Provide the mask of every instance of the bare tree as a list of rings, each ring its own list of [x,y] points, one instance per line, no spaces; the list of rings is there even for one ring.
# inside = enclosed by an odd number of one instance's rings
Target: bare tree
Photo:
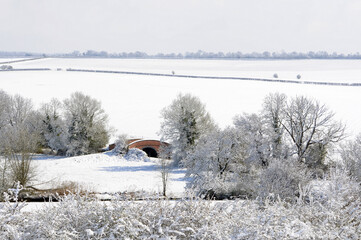
[[[158,158],[160,163],[160,170],[162,182],[162,193],[163,197],[166,197],[167,195],[167,191],[168,185],[169,175],[171,168],[171,163],[172,163],[170,159],[171,153],[171,147],[168,145],[164,145],[164,144],[160,146]]]
[[[24,123],[31,114],[33,112],[33,105],[31,99],[28,99],[23,97],[19,95],[15,95],[10,97],[10,102],[7,106],[6,113],[6,117],[7,123],[13,126],[19,125]]]
[[[34,168],[32,165],[32,155],[36,152],[39,142],[38,114],[32,109],[32,103],[30,99],[23,98],[19,95],[11,96],[7,96],[2,91],[2,98],[7,100],[3,106],[1,116],[2,120],[3,119],[0,131],[0,152],[2,159],[2,164],[1,168],[2,172],[2,186],[6,185],[4,181],[8,181],[7,185],[11,185],[14,182],[18,181],[25,186],[34,176]]]
[[[35,176],[35,168],[32,162],[32,158],[38,147],[39,139],[39,134],[31,130],[28,126],[24,125],[19,125],[15,127],[7,127],[2,133],[1,139],[2,153],[8,167],[10,171],[10,179],[13,183],[19,181],[21,185],[26,186]]]
[[[290,138],[295,148],[295,153],[297,156],[299,161],[308,160],[308,165],[312,165],[313,163],[323,161],[320,158],[325,155],[319,155],[317,159],[305,159],[309,156],[312,155],[311,152],[317,145],[325,150],[331,144],[340,141],[344,136],[345,126],[339,122],[334,121],[334,113],[329,110],[325,105],[322,105],[317,101],[304,97],[297,97],[292,99],[286,106],[284,112],[284,120],[281,124]]]

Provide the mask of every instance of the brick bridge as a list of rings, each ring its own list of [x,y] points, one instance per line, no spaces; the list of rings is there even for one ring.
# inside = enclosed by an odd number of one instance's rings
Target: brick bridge
[[[130,139],[132,140],[128,140],[128,148],[137,148],[147,153],[148,157],[153,157],[157,158],[159,155],[159,151],[161,146],[166,147],[170,146],[169,145],[168,143],[159,141],[160,140],[150,140],[134,139]]]

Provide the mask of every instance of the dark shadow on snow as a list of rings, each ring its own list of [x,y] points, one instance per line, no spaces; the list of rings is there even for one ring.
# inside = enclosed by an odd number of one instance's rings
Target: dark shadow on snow
[[[60,156],[50,155],[40,154],[36,154],[32,156],[32,160],[37,161],[48,160],[46,161],[52,160],[56,160],[68,158],[65,156]]]
[[[174,169],[173,170],[172,168],[171,173],[176,174],[185,174],[186,173],[186,169],[182,169],[176,168]]]
[[[127,172],[132,171],[130,172],[148,171],[156,171],[158,170],[157,166],[122,166],[124,167],[118,166],[112,166],[110,167],[104,167],[100,168],[101,171],[116,172]]]
[[[190,177],[182,177],[178,178],[171,178],[172,181],[178,181],[185,182],[189,182],[193,179]]]
[[[119,166],[103,167],[99,168],[100,171],[115,172],[154,172],[154,171],[158,172],[160,171],[159,166],[153,165],[149,166]],[[176,181],[181,181],[190,182],[192,178],[183,176],[185,177],[173,178],[172,178],[169,180]],[[181,169],[175,168],[177,169],[172,169],[170,173],[175,174],[185,174],[186,172],[186,170],[185,169]]]

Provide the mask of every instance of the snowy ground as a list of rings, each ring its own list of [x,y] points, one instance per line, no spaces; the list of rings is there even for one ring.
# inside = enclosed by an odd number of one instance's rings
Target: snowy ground
[[[135,137],[152,138],[159,138],[157,133],[160,128],[160,112],[162,108],[170,104],[178,93],[190,93],[199,97],[206,105],[208,110],[218,124],[222,127],[232,124],[232,120],[235,115],[244,112],[256,112],[261,109],[263,99],[268,93],[275,92],[285,93],[289,96],[304,95],[312,97],[329,106],[336,114],[336,118],[342,120],[347,124],[350,135],[361,132],[361,109],[358,105],[361,101],[360,87],[332,86],[318,86],[314,85],[208,79],[188,79],[184,78],[92,73],[53,71],[45,72],[0,72],[0,88],[11,94],[19,94],[32,99],[37,106],[55,97],[61,99],[68,98],[73,91],[81,91],[101,101],[105,110],[109,114],[110,124],[121,133],[126,133]],[[110,59],[42,59],[38,60],[11,64],[16,68],[33,68],[48,67],[53,69],[62,68],[75,68],[167,73],[185,74],[219,76],[256,77],[272,78],[273,73],[277,72],[280,79],[289,79],[296,80],[296,74],[302,74],[301,80],[337,82],[361,83],[361,60],[298,60],[278,61],[208,60],[174,60]]]
[[[126,160],[110,152],[82,156],[65,158],[48,156],[44,155],[39,155],[35,157],[34,163],[39,174],[35,185],[39,188],[44,189],[56,187],[65,182],[73,182],[77,183],[86,190],[103,194],[108,193],[144,191],[148,193],[157,194],[162,192],[162,186],[161,175],[159,168],[158,159],[151,158],[149,162]],[[169,178],[169,185],[168,190],[169,196],[182,196],[187,181],[184,177],[185,173],[185,169],[172,169]]]

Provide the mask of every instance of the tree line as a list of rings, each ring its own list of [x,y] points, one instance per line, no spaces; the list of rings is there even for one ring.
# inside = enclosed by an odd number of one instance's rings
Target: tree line
[[[145,52],[138,51],[132,52],[110,53],[103,51],[88,50],[84,52],[76,51],[69,53],[52,54],[20,52],[0,52],[0,57],[58,57],[87,58],[91,57],[100,58],[136,58],[145,59],[149,58],[170,59],[361,59],[361,55],[359,52],[346,54],[334,52],[330,53],[326,51],[319,51],[297,52],[296,51],[288,52],[283,51],[279,52],[271,52],[267,51],[261,52],[254,52],[246,53],[238,51],[234,52],[210,52],[199,50],[195,52],[175,53],[165,53],[149,54]]]
[[[342,166],[349,175],[361,181],[361,135],[351,142],[341,143],[345,136],[345,125],[335,119],[335,114],[325,105],[313,99],[302,96],[298,96],[290,98],[283,94],[273,93],[264,98],[262,110],[258,113],[243,113],[235,116],[232,125],[221,130],[214,121],[199,98],[190,94],[179,94],[173,102],[161,111],[162,122],[159,133],[163,140],[171,143],[171,149],[162,149],[166,154],[159,154],[164,158],[171,157],[177,165],[185,167],[190,180],[188,187],[203,196],[220,198],[233,196],[256,197],[274,194],[285,199],[291,199],[298,194],[301,186],[305,186],[313,179],[327,175],[334,166]],[[18,181],[23,187],[35,177],[31,162],[33,154],[47,148],[54,154],[72,156],[97,152],[108,143],[109,135],[108,118],[101,106],[100,102],[80,92],[75,92],[68,98],[62,101],[55,99],[41,105],[40,109],[35,109],[31,100],[18,95],[10,95],[0,89],[0,187],[5,190],[13,183]],[[118,140],[116,150],[125,153],[127,135],[121,135]],[[336,149],[340,149],[341,163],[336,159],[334,154]]]
[[[345,125],[335,119],[335,114],[325,105],[313,99],[302,96],[290,98],[283,94],[273,93],[264,98],[262,111],[258,113],[245,113],[234,116],[233,125],[222,129],[217,126],[205,109],[205,105],[196,97],[189,94],[180,95],[168,106],[161,111],[162,121],[160,133],[163,139],[169,141],[172,145],[172,155],[177,164],[187,168],[187,175],[192,179],[188,186],[202,196],[221,198],[235,196],[252,197],[266,197],[272,194],[283,199],[292,199],[299,194],[300,186],[306,186],[310,181],[327,175],[330,169],[341,165],[346,168],[349,174],[360,179],[361,147],[360,137],[354,142],[350,142],[342,148],[342,160],[337,161],[334,152],[345,137]]]

